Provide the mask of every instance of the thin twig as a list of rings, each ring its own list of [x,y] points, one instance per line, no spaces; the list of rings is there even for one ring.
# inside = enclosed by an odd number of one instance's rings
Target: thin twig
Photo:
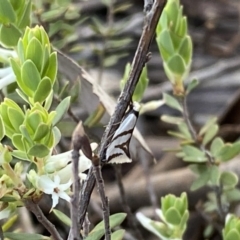
[[[141,233],[137,227],[137,223],[135,218],[132,212],[130,207],[127,202],[126,196],[124,188],[122,181],[121,166],[122,165],[114,165],[115,172],[118,186],[120,194],[120,197],[123,209],[127,214],[128,222],[132,230],[134,231],[136,236],[138,240],[143,240],[142,234]]]
[[[80,224],[80,226],[81,228],[85,219],[85,217],[89,203],[91,194],[92,194],[93,189],[95,185],[96,180],[93,172],[93,166],[89,169],[87,177],[84,182],[81,193],[80,203],[79,210],[78,209],[79,216],[78,220]]]
[[[109,212],[109,206],[108,199],[105,194],[105,190],[104,183],[102,176],[101,167],[99,160],[99,157],[95,155],[92,160],[93,166],[93,172],[95,176],[99,193],[101,198],[102,203],[103,217],[105,229],[105,240],[111,240],[111,235],[109,217],[110,213]]]
[[[39,222],[42,224],[51,235],[54,240],[63,240],[59,233],[58,232],[55,227],[45,216],[39,206],[39,205],[33,202],[32,199],[26,199],[24,203],[25,203],[26,208],[34,214]]]
[[[77,147],[72,150],[72,159],[73,165],[72,163],[73,169],[73,191],[73,195],[71,201],[71,218],[72,222],[71,229],[72,236],[74,240],[76,239],[77,240],[81,239],[80,234],[80,226],[78,220],[78,211],[80,199],[79,195],[80,193],[80,180],[78,172],[79,160],[79,154],[80,146]]]
[[[81,227],[79,223],[79,216],[78,211],[80,203],[80,190],[81,186],[79,174],[79,163],[80,157],[79,159],[80,154],[79,153],[80,149],[81,149],[83,153],[88,159],[92,159],[92,152],[89,140],[85,133],[84,129],[82,125],[82,122],[79,122],[73,133],[72,138],[73,152],[72,150],[73,170],[73,194],[71,203],[71,219],[72,223],[70,231],[68,238],[68,240],[81,240],[82,238],[80,231]]]
[[[126,84],[120,96],[114,113],[110,120],[102,138],[100,147],[98,153],[102,162],[105,156],[105,150],[111,140],[110,135],[111,137],[117,128],[119,123],[123,117],[128,105],[131,100],[133,93],[137,84],[143,68],[145,65],[147,60],[149,60],[149,56],[148,54],[150,45],[153,38],[155,34],[156,27],[161,14],[167,0],[155,0],[154,4],[151,10],[151,14],[146,16],[147,20],[148,21],[144,21],[144,25],[143,30],[136,52],[131,66],[131,70]],[[87,179],[84,183],[83,190],[81,195],[80,206],[80,225],[82,226],[90,199],[91,194],[95,184],[95,179],[93,173],[93,168],[90,168]]]
[[[200,142],[196,131],[193,126],[189,116],[187,104],[187,96],[183,96],[178,98],[182,106],[183,110],[182,114],[185,122],[188,128],[193,139],[199,148],[204,152],[208,159],[208,161],[211,165],[215,165],[215,160],[211,155],[204,145]],[[213,188],[215,194],[218,207],[218,211],[221,221],[224,221],[226,215],[224,210],[223,207],[221,195],[222,195],[222,188],[217,186]]]

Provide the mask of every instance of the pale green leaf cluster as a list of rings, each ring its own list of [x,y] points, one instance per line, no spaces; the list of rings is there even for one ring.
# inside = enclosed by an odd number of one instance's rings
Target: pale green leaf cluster
[[[18,58],[11,58],[11,65],[16,76],[17,83],[23,93],[28,96],[30,103],[40,102],[41,103],[45,101],[50,94],[52,90],[53,85],[56,79],[57,69],[57,56],[56,52],[51,50],[51,46],[49,41],[48,36],[43,27],[37,26],[31,29],[27,28],[24,34],[23,38],[18,41],[17,48]]]
[[[187,20],[185,16],[183,16],[183,9],[180,4],[179,0],[168,0],[166,5],[163,11],[158,24],[156,32],[156,39],[159,50],[163,60],[163,64],[166,75],[173,85],[174,94],[179,95],[184,95],[184,89],[183,82],[189,72],[191,64],[192,58],[192,41],[190,37],[187,32]]]
[[[154,221],[146,217],[140,213],[137,214],[137,217],[141,224],[147,229],[163,240],[181,240],[186,229],[189,216],[187,196],[186,193],[182,193],[180,197],[175,196],[170,194],[166,196],[161,199],[161,207],[163,208],[157,210],[157,213],[162,221],[163,222]]]
[[[222,232],[223,234],[223,240],[240,240],[240,219],[237,217],[231,214],[228,214],[226,218],[225,226]]]
[[[62,135],[56,125],[63,117],[70,105],[71,97],[67,97],[61,101],[54,111],[48,111],[52,107],[53,93],[53,86],[56,80],[57,68],[57,53],[52,51],[48,36],[42,27],[37,26],[31,29],[27,27],[22,38],[19,39],[17,45],[17,54],[10,54],[11,60],[11,66],[17,79],[17,83],[20,89],[15,90],[18,94],[28,105],[22,107],[7,97],[0,105],[0,139],[8,138],[9,147],[0,143],[0,218],[9,218],[18,206],[22,206],[25,199],[31,197],[40,198],[43,192],[52,195],[52,207],[55,207],[60,198],[70,201],[68,194],[71,183],[71,151],[54,156],[56,157],[51,156],[54,148],[58,143]],[[83,160],[79,166],[79,174],[87,169],[91,166],[91,161],[88,159]],[[28,167],[23,168],[23,164],[23,159]],[[13,158],[15,162],[12,164]]]
[[[8,48],[10,47],[12,48],[16,46],[20,37],[22,36],[23,31],[26,27],[30,25],[31,2],[31,0],[3,0],[5,1],[0,1],[0,43],[6,47]]]

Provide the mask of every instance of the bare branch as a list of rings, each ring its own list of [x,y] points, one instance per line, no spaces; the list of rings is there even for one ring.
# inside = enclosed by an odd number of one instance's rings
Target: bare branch
[[[99,157],[95,155],[93,158],[92,163],[93,161],[93,168],[94,168],[93,172],[97,183],[98,191],[100,195],[102,203],[103,217],[105,229],[105,240],[111,240],[111,235],[109,217],[110,213],[109,212],[109,206],[108,199],[105,194],[104,182],[102,176],[101,170],[101,166],[99,161]]]
[[[39,222],[44,226],[51,235],[54,240],[63,240],[59,233],[58,232],[55,227],[45,216],[40,208],[38,204],[34,203],[32,199],[26,199],[24,203],[25,203],[26,208],[34,214]]]

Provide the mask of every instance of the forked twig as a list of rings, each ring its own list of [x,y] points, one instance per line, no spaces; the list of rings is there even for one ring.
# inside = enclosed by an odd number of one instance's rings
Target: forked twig
[[[210,164],[213,165],[215,164],[215,160],[211,155],[204,145],[200,142],[199,143],[198,135],[194,127],[193,126],[191,121],[189,115],[187,104],[187,96],[182,96],[184,97],[179,97],[179,100],[181,105],[183,109],[182,115],[185,122],[193,139],[198,146],[206,155]],[[226,213],[225,212],[223,207],[222,198],[222,190],[220,186],[217,186],[213,188],[213,191],[215,195],[218,208],[218,213],[221,220],[222,221],[224,221]]]

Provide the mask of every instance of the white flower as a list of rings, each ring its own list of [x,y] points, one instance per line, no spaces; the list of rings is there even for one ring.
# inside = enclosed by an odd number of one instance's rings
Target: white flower
[[[61,183],[64,183],[62,184],[69,182],[67,181],[73,180],[73,176],[72,172],[73,172],[72,168],[72,164],[73,163],[69,164],[64,168],[60,170],[57,173],[59,177],[60,175]],[[81,180],[85,180],[86,176],[86,174],[80,172],[84,172],[80,170],[80,165],[79,167],[79,176]],[[90,164],[91,165],[84,170],[84,171],[90,167],[92,165]]]
[[[61,198],[69,202],[71,198],[70,197],[65,191],[69,189],[72,183],[72,181],[70,181],[64,184],[60,184],[60,178],[58,175],[54,175],[54,180],[53,180],[47,175],[43,175],[38,177],[37,185],[39,189],[40,190],[45,193],[48,194],[50,194],[52,198],[52,207],[50,211],[58,204],[59,200],[59,198]]]
[[[66,167],[72,160],[72,150],[64,153],[59,154],[50,156],[46,161],[44,168],[47,173],[53,173]],[[91,164],[91,160],[89,159],[80,151],[79,163],[79,171],[80,173],[90,168]],[[97,145],[96,143],[91,143],[91,148],[93,152],[96,149]]]

